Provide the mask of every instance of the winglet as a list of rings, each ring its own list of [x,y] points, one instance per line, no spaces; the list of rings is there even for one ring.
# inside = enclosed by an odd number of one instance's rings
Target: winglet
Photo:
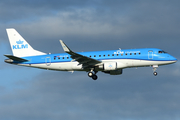
[[[64,49],[65,52],[71,52],[71,51],[67,46],[62,40],[59,40],[61,44],[63,49]]]

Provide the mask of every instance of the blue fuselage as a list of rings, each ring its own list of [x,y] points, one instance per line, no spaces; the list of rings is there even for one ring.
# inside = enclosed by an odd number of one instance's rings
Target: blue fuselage
[[[170,55],[171,54],[166,53],[160,49],[152,48],[148,48],[146,49],[136,49],[118,50],[103,51],[85,52],[79,52],[78,54],[92,58],[98,60],[102,61],[103,60],[124,59],[140,60],[151,61],[177,61],[177,59]],[[25,62],[20,63],[22,64],[41,64],[49,62],[52,63],[65,62],[69,62],[73,61],[73,60],[69,54],[65,53],[61,53],[59,54],[51,54],[38,56],[24,57],[23,58],[28,60],[30,61]],[[17,63],[16,61],[15,63]]]

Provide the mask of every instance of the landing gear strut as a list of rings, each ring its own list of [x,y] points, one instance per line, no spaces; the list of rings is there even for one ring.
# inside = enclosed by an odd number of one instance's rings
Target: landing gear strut
[[[153,65],[153,72],[154,76],[157,76],[158,73],[156,71],[158,67],[158,65]]]
[[[93,71],[93,68],[88,74],[88,76],[92,78],[93,80],[97,80],[98,76],[96,75],[97,71]],[[93,74],[93,72],[94,72],[94,73]]]

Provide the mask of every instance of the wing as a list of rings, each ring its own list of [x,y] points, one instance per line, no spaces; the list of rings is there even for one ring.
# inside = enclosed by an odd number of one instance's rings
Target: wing
[[[62,46],[62,47],[66,53],[70,54],[72,59],[73,59],[78,62],[80,63],[78,64],[82,64],[84,68],[90,67],[95,65],[101,63],[101,61],[90,58],[82,55],[74,52],[68,48],[66,44],[61,40],[60,41],[60,42]]]

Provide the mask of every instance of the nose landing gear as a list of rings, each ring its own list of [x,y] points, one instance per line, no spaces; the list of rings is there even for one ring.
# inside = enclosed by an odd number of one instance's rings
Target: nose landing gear
[[[152,73],[155,75],[153,76],[157,76],[157,72]]]
[[[157,76],[158,73],[156,71],[158,67],[158,65],[153,65],[153,72],[154,76]]]

